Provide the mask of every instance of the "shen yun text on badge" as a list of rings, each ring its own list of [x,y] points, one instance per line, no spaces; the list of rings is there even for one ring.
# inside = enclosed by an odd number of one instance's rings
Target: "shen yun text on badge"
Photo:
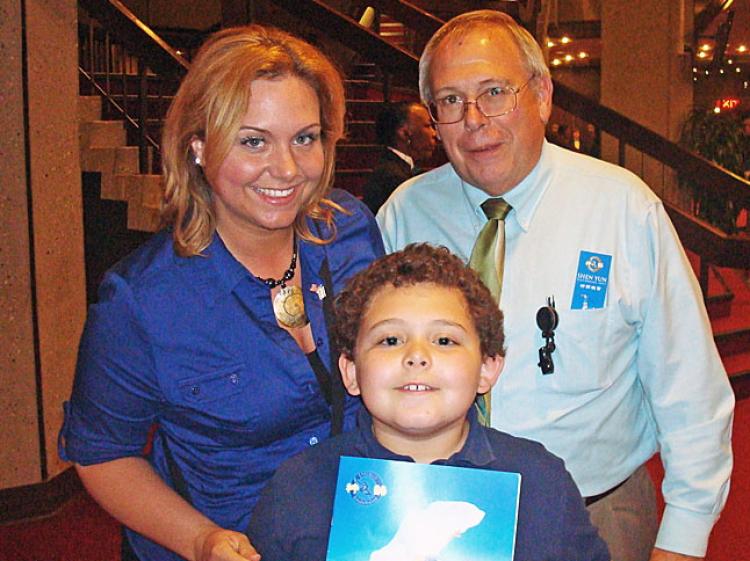
[[[612,258],[610,255],[581,251],[579,259],[571,305],[571,309],[575,310],[596,309],[605,307]]]
[[[340,461],[328,550],[327,561],[488,561],[512,561],[514,552],[521,476],[515,473],[377,459],[342,457]]]

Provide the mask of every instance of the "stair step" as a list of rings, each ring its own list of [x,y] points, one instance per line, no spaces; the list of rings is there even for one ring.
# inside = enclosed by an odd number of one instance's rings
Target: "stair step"
[[[711,319],[716,319],[728,317],[732,311],[732,304],[734,300],[734,294],[730,292],[726,292],[722,294],[710,295],[706,300],[706,306],[708,314]]]
[[[109,88],[104,87],[109,91],[110,95],[115,94],[120,95],[123,91],[129,94],[138,94],[141,88],[140,81],[140,77],[136,74],[110,73],[108,78],[106,73],[102,72],[94,72],[93,76],[96,82],[104,86],[108,80]],[[172,78],[166,78],[154,75],[148,75],[146,81],[146,90],[148,94],[155,95],[174,95],[178,89],[180,81]],[[86,78],[81,75],[79,81],[79,91],[84,94],[93,94],[91,84]]]
[[[95,121],[79,122],[79,145],[81,150],[92,148],[101,148],[110,147],[112,148],[126,144],[126,131],[122,121],[93,120]]]
[[[337,170],[335,173],[334,187],[346,190],[356,196],[361,198],[363,195],[363,187],[372,171],[371,167],[364,169],[357,169]]]
[[[174,98],[174,95],[148,95],[146,99],[148,114],[147,118],[162,121],[165,119],[167,111]],[[118,103],[121,107],[125,107],[130,114],[136,118],[140,113],[140,100],[138,94],[128,94],[124,96],[118,93],[112,96],[113,100]],[[104,118],[108,117],[116,119],[122,118],[118,111],[108,104],[104,108]]]
[[[117,175],[116,180],[125,192],[127,203],[128,229],[139,231],[152,232],[157,231],[159,224],[159,212],[162,192],[161,175],[134,174]]]
[[[734,392],[736,400],[746,399],[746,398],[750,397],[750,372],[744,373],[746,374],[735,376],[730,378],[730,382]]]
[[[369,144],[375,144],[376,142],[375,122],[372,120],[348,120],[346,126],[346,136],[342,143]]]
[[[742,399],[750,397],[750,351],[735,354],[722,359],[735,394],[736,399]]]
[[[724,358],[728,357],[732,355],[741,354],[750,351],[750,327],[741,327],[730,331],[714,332],[714,339],[720,354]]]
[[[79,96],[78,101],[78,118],[79,122],[85,122],[101,120],[102,118],[102,101],[100,96]]]
[[[128,201],[133,201],[140,205],[153,210],[159,210],[162,196],[162,176],[154,174],[117,174],[115,178],[116,183],[120,186]]]
[[[352,80],[350,79],[345,81],[346,98],[349,100],[372,99],[383,100],[382,85],[380,85],[368,80]]]
[[[362,169],[372,169],[377,163],[380,157],[381,147],[376,144],[342,144],[337,146],[336,157],[336,165],[337,169],[345,170]]]
[[[113,200],[125,200],[125,194],[115,181],[115,176],[119,174],[132,174],[137,173],[139,168],[138,162],[139,148],[131,146],[120,146],[116,147],[105,147],[91,148],[81,151],[81,170],[85,172],[101,172],[101,196],[106,199]]]

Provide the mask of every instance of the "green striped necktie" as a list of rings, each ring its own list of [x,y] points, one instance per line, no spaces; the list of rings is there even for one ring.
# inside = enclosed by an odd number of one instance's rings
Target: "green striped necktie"
[[[512,207],[501,198],[488,198],[481,206],[488,220],[480,232],[472,250],[469,266],[477,272],[482,280],[489,289],[498,306],[501,294],[505,251],[505,237],[504,220]],[[478,396],[476,403],[480,422],[486,426],[490,426],[490,391],[485,394]]]

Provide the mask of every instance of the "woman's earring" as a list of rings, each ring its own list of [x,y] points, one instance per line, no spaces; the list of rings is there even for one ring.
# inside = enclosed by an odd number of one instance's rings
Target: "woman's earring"
[[[200,166],[202,165],[202,161],[201,161],[200,157],[196,156],[194,161],[196,165]]]

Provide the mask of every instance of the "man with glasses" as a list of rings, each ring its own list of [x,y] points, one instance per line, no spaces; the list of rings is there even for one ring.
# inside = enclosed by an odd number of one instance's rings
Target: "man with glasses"
[[[699,287],[661,202],[640,179],[622,168],[555,146],[543,138],[552,103],[552,82],[541,52],[532,36],[505,14],[488,10],[459,15],[435,33],[420,59],[420,91],[451,163],[403,183],[377,214],[387,250],[395,251],[416,240],[447,246],[479,271],[505,312],[508,351],[505,372],[480,410],[494,427],[542,442],[549,450],[563,458],[586,499],[589,512],[616,561],[656,561],[704,558],[711,529],[726,501],[732,464],[730,435],[735,400],[716,349]],[[644,464],[659,450],[665,469],[663,489],[666,507],[659,526],[654,488]]]

